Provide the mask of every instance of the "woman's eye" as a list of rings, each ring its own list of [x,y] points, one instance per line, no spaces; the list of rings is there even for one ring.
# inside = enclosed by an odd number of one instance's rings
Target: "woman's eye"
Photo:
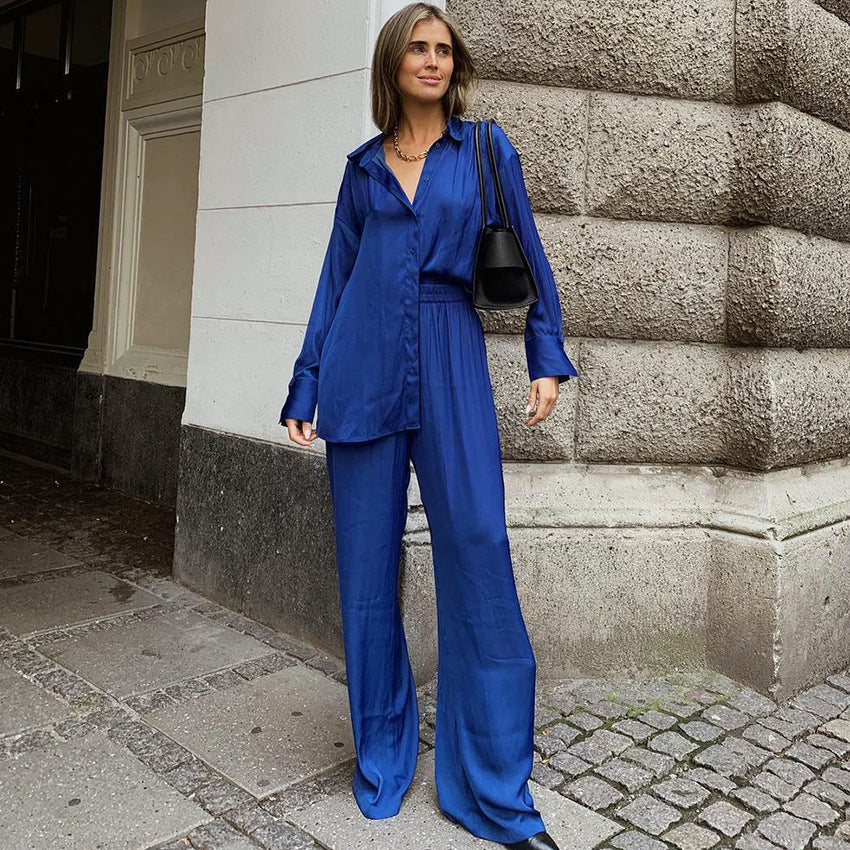
[[[450,52],[449,48],[442,47],[437,50],[444,55],[450,55],[451,50]],[[418,52],[425,49],[423,45],[412,45],[411,49]]]

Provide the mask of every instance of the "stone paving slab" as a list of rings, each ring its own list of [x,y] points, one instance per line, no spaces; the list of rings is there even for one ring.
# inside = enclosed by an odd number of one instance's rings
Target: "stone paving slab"
[[[94,571],[4,588],[0,597],[0,624],[18,635],[104,617],[161,603],[161,599],[119,578],[101,571]]]
[[[0,578],[50,571],[82,563],[78,558],[61,553],[37,542],[8,533],[4,535],[0,534]]]
[[[0,661],[0,735],[8,735],[43,725],[57,722],[74,716],[73,711],[39,686],[25,679],[7,665]]]
[[[167,840],[211,820],[211,816],[199,806],[178,793],[143,765],[124,748],[109,740],[105,733],[101,732],[27,753],[17,758],[0,761],[0,832],[3,850],[136,850]]]
[[[403,800],[400,812],[394,817],[377,820],[368,819],[359,810],[350,789],[345,789],[339,793],[289,816],[290,821],[313,836],[324,847],[334,850],[398,850],[401,846],[421,850],[490,850],[497,845],[474,836],[461,826],[448,820],[439,809],[434,778],[435,757],[433,749],[419,754],[413,781]],[[549,832],[562,850],[589,850],[624,828],[619,825],[530,780],[529,788]]]
[[[230,689],[200,696],[189,702],[158,709],[145,715],[145,719],[198,756],[239,786],[258,797],[266,796],[331,768],[355,757],[346,687],[312,668],[296,665]]]
[[[270,648],[253,638],[220,625],[192,611],[179,610],[161,616],[117,624],[106,629],[55,641],[41,648],[42,652],[104,690],[122,699],[131,695],[145,692],[268,654]]]
[[[192,831],[186,838],[190,843],[180,841],[170,842],[165,845],[160,845],[152,850],[199,850],[259,850],[259,845],[248,838],[232,831],[227,832],[227,824],[220,821],[216,821],[208,826]],[[308,850],[304,845],[290,844],[272,844],[273,850],[277,847],[281,850]],[[314,847],[311,842],[310,848]]]

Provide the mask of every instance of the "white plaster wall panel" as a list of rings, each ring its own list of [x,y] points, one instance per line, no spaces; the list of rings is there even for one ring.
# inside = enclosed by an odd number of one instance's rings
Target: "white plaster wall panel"
[[[198,218],[198,239],[205,246],[196,259],[196,285],[192,316],[281,321],[306,325],[332,226],[334,203],[325,204],[200,211]]]
[[[364,68],[369,50],[369,18],[371,3],[366,0],[314,0],[308,4],[294,0],[214,0],[209,3],[207,24],[208,36],[207,49],[211,58],[207,65],[204,96],[206,101],[348,72]]]
[[[346,154],[363,141],[363,101],[367,83],[365,70],[204,104],[204,129],[202,134],[199,209],[276,204],[325,203],[336,199]]]
[[[143,196],[138,235],[139,242],[138,275],[133,324],[133,345],[185,352],[190,332],[190,306],[193,276],[193,259],[196,215],[199,131],[193,131],[149,139],[144,147]]]
[[[287,434],[278,421],[293,363],[301,346],[304,330],[302,326],[262,322],[193,318],[186,399],[182,422],[229,433],[281,442]]]
[[[143,0],[139,0],[134,10],[132,2],[128,4],[131,8],[130,21],[130,30],[133,36],[139,36],[149,34],[170,27],[178,25],[204,17],[206,0]]]

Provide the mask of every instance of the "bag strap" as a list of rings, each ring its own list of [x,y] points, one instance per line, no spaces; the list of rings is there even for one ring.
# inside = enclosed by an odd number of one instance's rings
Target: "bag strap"
[[[492,135],[492,118],[485,121],[475,121],[475,150],[481,200],[482,218],[482,226],[486,228],[486,193],[479,144],[479,127],[484,122],[486,129],[488,151],[488,156],[492,173],[493,173],[496,197],[502,222],[505,227],[510,227],[500,179],[496,163]]]
[[[501,182],[496,164],[494,149],[492,138],[492,120],[487,120],[487,130],[488,150],[491,167],[493,171],[497,198],[499,206],[499,209],[503,224],[506,228],[510,227],[506,206],[502,190]]]
[[[475,136],[475,154],[481,203],[482,223],[482,228],[486,226],[486,195],[479,144],[479,129],[482,122],[476,119],[474,126]]]

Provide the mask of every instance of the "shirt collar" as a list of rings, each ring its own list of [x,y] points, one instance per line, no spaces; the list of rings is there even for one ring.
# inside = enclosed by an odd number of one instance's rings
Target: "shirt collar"
[[[365,167],[368,163],[377,153],[379,147],[384,137],[384,133],[380,133],[364,142],[354,150],[347,154],[347,158],[360,165]],[[447,131],[447,135],[458,141],[463,140],[464,130],[464,121],[458,115],[454,114],[449,119]]]

